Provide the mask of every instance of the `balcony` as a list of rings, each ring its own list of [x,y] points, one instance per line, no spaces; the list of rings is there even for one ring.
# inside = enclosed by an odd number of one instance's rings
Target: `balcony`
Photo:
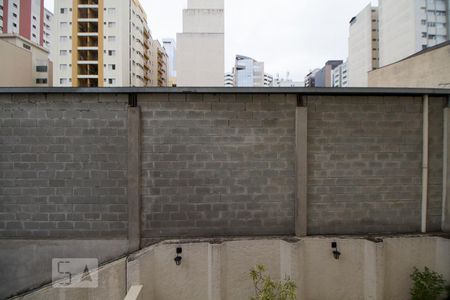
[[[78,46],[79,50],[93,50],[97,48],[98,48],[98,36],[79,36],[78,39]],[[79,49],[81,48],[91,48],[89,49]]]
[[[81,19],[98,19],[98,8],[92,7],[79,7],[78,10],[78,18]]]
[[[78,53],[78,61],[98,61],[98,51],[90,50],[79,50]]]
[[[98,78],[96,77],[85,78],[87,77],[85,76],[78,76],[78,86],[81,87],[98,87]]]
[[[79,22],[78,25],[78,32],[81,33],[94,33],[98,34],[98,22]]]

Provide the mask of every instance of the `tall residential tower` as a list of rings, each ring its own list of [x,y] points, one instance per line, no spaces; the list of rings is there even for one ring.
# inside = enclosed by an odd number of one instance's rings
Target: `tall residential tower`
[[[151,81],[150,56],[152,38],[147,23],[146,15],[138,0],[56,0],[55,5],[55,24],[53,52],[54,62],[54,86],[93,87],[124,86],[149,86]]]
[[[183,11],[183,33],[177,34],[177,86],[224,86],[224,0],[188,0],[188,8]]]

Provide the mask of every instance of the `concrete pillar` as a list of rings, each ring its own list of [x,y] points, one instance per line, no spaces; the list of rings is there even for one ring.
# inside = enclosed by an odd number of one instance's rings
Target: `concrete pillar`
[[[447,106],[444,110],[444,133],[443,142],[444,146],[443,155],[443,191],[442,214],[442,224],[441,228],[443,232],[450,232],[450,164],[449,166],[450,161],[449,157],[450,141],[450,110]]]
[[[128,199],[128,230],[129,252],[133,252],[140,248],[140,220],[141,218],[140,183],[140,126],[141,120],[139,107],[129,107],[128,110],[128,189],[127,193]]]
[[[421,213],[421,232],[426,234],[427,230],[427,221],[428,199],[428,177],[429,172],[428,168],[429,162],[429,98],[427,94],[423,98],[423,141],[422,164],[422,190]]]
[[[296,110],[296,195],[295,218],[295,232],[296,236],[307,236],[307,120],[308,116],[307,107],[297,107]]]
[[[222,244],[208,244],[208,300],[220,300],[221,298],[221,252]]]

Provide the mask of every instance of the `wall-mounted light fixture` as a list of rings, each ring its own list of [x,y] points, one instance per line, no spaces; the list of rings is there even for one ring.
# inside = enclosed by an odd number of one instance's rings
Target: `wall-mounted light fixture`
[[[340,258],[341,252],[339,252],[337,246],[337,242],[332,242],[331,246],[333,250],[332,252],[335,259],[338,260]]]
[[[177,247],[176,250],[176,254],[177,254],[175,258],[174,259],[175,262],[177,266],[181,265],[182,256],[181,258],[182,249],[181,247]]]

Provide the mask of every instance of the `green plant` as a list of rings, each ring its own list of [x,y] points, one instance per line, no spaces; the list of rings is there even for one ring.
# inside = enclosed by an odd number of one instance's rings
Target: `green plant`
[[[266,269],[263,265],[259,265],[250,270],[250,276],[254,283],[255,291],[256,296],[249,299],[252,300],[296,300],[296,284],[289,278],[283,281],[276,282],[270,278],[270,276],[265,274]]]
[[[410,276],[413,281],[413,286],[410,291],[413,300],[435,300],[439,299],[440,295],[445,291],[445,281],[442,275],[436,272],[430,270],[429,268],[425,267],[425,270],[422,272],[415,268],[413,272]]]

